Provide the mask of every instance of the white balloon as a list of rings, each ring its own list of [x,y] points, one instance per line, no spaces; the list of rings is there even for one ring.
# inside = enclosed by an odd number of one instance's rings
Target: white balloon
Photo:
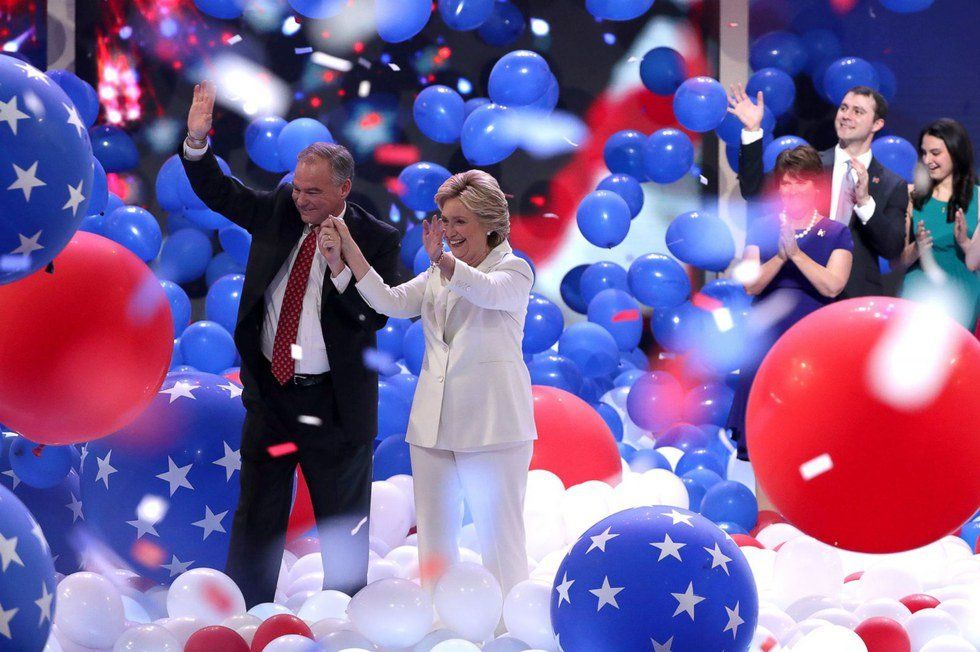
[[[562,548],[566,543],[567,539],[561,514],[553,507],[547,511],[531,512],[525,511],[526,552],[533,557],[541,558],[558,549]]]
[[[429,632],[433,617],[433,607],[429,595],[419,586],[408,580],[391,578],[370,584],[355,595],[348,606],[348,617],[358,631],[379,646],[406,646],[415,645]]]
[[[772,590],[776,552],[772,550],[757,548],[753,546],[748,546],[740,548],[752,571],[752,576],[755,582],[759,596],[768,593]]]
[[[518,638],[535,647],[552,648],[556,646],[550,620],[550,602],[551,586],[528,580],[516,584],[511,590],[504,601],[503,610],[504,621],[509,631]]]
[[[485,644],[483,648],[483,652],[524,652],[531,649],[527,644],[520,640],[511,636],[507,635],[498,638]]]
[[[936,608],[950,614],[957,622],[961,631],[961,635],[969,641],[976,647],[980,648],[980,601],[957,598],[942,601]]]
[[[369,546],[370,552],[374,552],[379,557],[383,558],[392,551],[392,546],[386,543],[376,536],[369,536]]]
[[[64,652],[64,650],[54,634],[54,632],[50,632],[49,636],[45,646],[41,652]]]
[[[767,526],[758,532],[755,538],[763,545],[767,548],[773,550],[780,544],[804,535],[801,531],[788,523],[774,523]]]
[[[851,612],[841,608],[827,608],[814,613],[811,617],[815,619],[820,619],[833,624],[842,626],[853,630],[861,623]]]
[[[154,624],[142,624],[131,628],[123,632],[113,647],[113,652],[182,652],[183,646],[171,632],[162,626]]]
[[[111,652],[111,648],[94,648],[77,644],[60,632],[56,626],[52,626],[51,631],[51,636],[55,638],[62,652]]]
[[[322,652],[322,647],[315,641],[311,639],[300,635],[291,634],[278,637],[265,646],[264,652]]]
[[[826,596],[808,596],[798,600],[786,608],[786,613],[797,622],[801,622],[806,619],[814,617],[814,614],[822,610],[840,607],[840,603],[837,599]]]
[[[774,637],[778,640],[781,645],[786,646],[795,632],[796,622],[784,612],[776,607],[770,606],[760,607],[758,619],[758,625],[770,631]]]
[[[233,580],[222,572],[208,568],[198,568],[182,573],[170,587],[167,598],[168,615],[175,618],[187,616],[196,618],[205,626],[216,625],[228,617],[246,611],[246,606],[242,592]]]
[[[369,584],[383,579],[392,578],[400,578],[407,579],[406,574],[396,562],[384,559],[381,559],[377,561],[369,563],[368,575],[367,579]]]
[[[886,598],[881,598],[862,603],[855,611],[854,614],[861,622],[873,617],[883,617],[891,619],[904,626],[912,614],[910,610],[903,604],[897,600]]]
[[[221,622],[220,625],[236,631],[240,628],[250,626],[258,627],[262,622],[262,620],[256,616],[248,613],[242,613],[230,617]]]
[[[310,624],[329,618],[346,619],[346,610],[352,598],[341,591],[331,590],[325,590],[317,593],[305,601],[297,612],[298,617]]]
[[[286,583],[287,587],[300,578],[306,575],[313,574],[318,574],[322,577],[324,573],[322,557],[321,553],[311,553],[301,557],[290,567],[288,579]]]
[[[926,645],[921,648],[920,652],[977,652],[977,648],[972,643],[960,636],[947,635],[943,635],[929,641]]]
[[[208,625],[193,617],[187,616],[181,617],[169,618],[164,621],[159,623],[174,635],[183,647],[194,632]]]
[[[867,647],[859,635],[848,629],[837,625],[826,624],[809,632],[792,647],[793,652],[868,652]]]
[[[922,593],[924,587],[915,574],[897,565],[882,563],[867,570],[861,578],[857,580],[862,597],[866,600],[871,600],[879,598],[890,598],[898,600],[906,596]]]
[[[445,626],[458,633],[459,637],[473,642],[482,642],[492,635],[500,621],[503,603],[503,597],[500,585],[492,574],[481,565],[470,563],[458,563],[448,568],[440,578],[433,594],[433,601],[438,614]]]
[[[933,608],[926,608],[913,613],[904,626],[911,640],[913,652],[920,652],[927,642],[944,635],[959,636],[961,632],[958,623],[948,612]]]
[[[77,644],[90,647],[103,648],[111,647],[125,628],[124,607],[118,590],[109,580],[99,574],[88,572],[79,572],[68,576],[61,581],[57,588],[56,606],[54,620],[62,636]]]
[[[339,618],[326,618],[309,625],[316,641],[320,641],[329,634],[336,632],[353,629],[353,625],[347,620],[346,615],[343,619]]]
[[[462,526],[459,539],[459,546],[475,550],[479,548],[479,538],[477,534],[475,523],[470,522]]]
[[[409,513],[410,517],[410,528],[416,525],[416,514],[414,496],[414,481],[412,476],[404,474],[400,474],[388,478],[387,482],[396,487],[403,494],[410,509]]]
[[[664,469],[652,469],[643,473],[635,473],[628,476],[613,490],[612,510],[619,511],[635,507],[655,505],[666,505],[687,509],[689,505],[689,495],[683,481],[671,472]]]
[[[445,641],[457,640],[461,637],[450,629],[437,629],[427,635],[411,649],[411,652],[431,652],[435,646]]]
[[[394,548],[402,543],[411,525],[411,507],[410,502],[402,491],[387,481],[376,481],[372,483],[370,514],[369,522],[370,526],[370,534],[380,539],[388,545]]]
[[[124,609],[124,616],[127,621],[143,624],[149,623],[153,620],[142,604],[128,595],[122,594],[121,597]]]
[[[570,487],[561,498],[560,511],[566,535],[568,541],[576,540],[595,523],[609,515],[613,489],[609,484],[598,481],[589,481]]]
[[[685,450],[670,446],[663,446],[655,449],[665,457],[670,465],[671,470],[675,470],[680,459],[685,454]]]
[[[296,593],[308,591],[317,591],[322,590],[324,577],[323,573],[314,571],[296,579],[287,586],[284,592],[288,597]]]
[[[283,605],[293,613],[296,614],[306,601],[320,592],[315,590],[311,590],[307,591],[302,591],[291,595],[284,601]]]
[[[750,643],[748,652],[778,652],[783,649],[778,640],[769,630],[761,626],[757,626]]]
[[[437,644],[431,648],[431,652],[480,652],[480,648],[475,644],[464,639],[451,639]]]
[[[385,556],[386,560],[396,563],[401,568],[401,577],[413,580],[418,579],[420,575],[419,562],[419,555],[417,547],[411,546],[398,546]]]
[[[261,603],[254,606],[247,611],[248,614],[255,616],[263,621],[274,615],[283,614],[293,614],[293,612],[282,604],[276,603]]]
[[[151,620],[155,620],[159,618],[167,617],[166,601],[168,591],[166,587],[159,586],[155,586],[146,590],[140,603],[144,607],[151,618]]]
[[[785,605],[789,605],[806,596],[835,596],[840,592],[844,581],[843,567],[836,550],[809,537],[797,537],[785,542],[777,553],[774,568],[774,590],[780,602]]]
[[[376,650],[375,646],[368,639],[358,632],[351,630],[341,630],[325,635],[322,639],[318,639],[325,652],[344,652],[350,650]]]
[[[815,630],[828,625],[832,624],[820,619],[812,618],[808,618],[799,622],[796,629],[799,639],[805,638],[806,635]]]

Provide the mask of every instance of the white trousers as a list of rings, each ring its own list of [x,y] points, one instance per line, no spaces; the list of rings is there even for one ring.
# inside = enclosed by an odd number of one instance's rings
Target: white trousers
[[[432,591],[442,571],[459,561],[458,541],[461,530],[461,501],[464,497],[470,509],[480,546],[483,565],[497,578],[505,598],[513,586],[528,578],[523,509],[529,465],[533,450],[533,442],[524,442],[501,448],[472,452],[456,452],[412,445],[410,449],[417,519],[420,566],[423,586]]]

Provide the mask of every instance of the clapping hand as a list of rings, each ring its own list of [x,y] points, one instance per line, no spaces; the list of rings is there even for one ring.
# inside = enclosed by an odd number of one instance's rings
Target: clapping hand
[[[931,249],[933,245],[933,238],[929,229],[926,228],[924,221],[920,220],[917,225],[916,238],[916,243],[920,253]]]
[[[799,250],[795,232],[788,223],[784,223],[781,227],[779,237],[779,248],[778,246],[779,255],[785,260],[791,259]]]
[[[747,131],[755,131],[760,130],[764,114],[764,101],[763,92],[759,90],[755,103],[747,96],[741,84],[730,86],[731,93],[729,100],[728,112],[734,114],[741,122]]]
[[[869,197],[869,174],[867,168],[855,158],[851,157],[850,161],[851,166],[855,173],[857,178],[855,184],[855,203],[859,206],[863,206],[867,201]]]
[[[954,221],[954,234],[955,240],[961,250],[966,251],[970,244],[970,239],[963,210],[961,208],[956,210]]]

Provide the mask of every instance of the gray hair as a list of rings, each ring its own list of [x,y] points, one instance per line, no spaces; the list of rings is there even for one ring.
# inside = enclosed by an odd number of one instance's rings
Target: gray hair
[[[297,163],[301,162],[310,163],[318,161],[327,161],[331,166],[334,181],[338,186],[349,180],[353,181],[355,164],[351,154],[347,148],[336,143],[320,142],[315,142],[302,150],[298,155]]]
[[[508,238],[510,231],[510,216],[506,198],[495,178],[482,170],[470,170],[452,176],[442,184],[436,193],[435,200],[441,210],[445,202],[457,197],[464,207],[476,215],[483,228],[488,229],[487,242],[492,249]]]

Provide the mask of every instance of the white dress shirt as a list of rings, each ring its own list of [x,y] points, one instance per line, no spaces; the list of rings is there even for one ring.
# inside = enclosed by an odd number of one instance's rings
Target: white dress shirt
[[[322,293],[324,276],[330,269],[320,250],[316,248],[306,289],[298,328],[296,344],[300,347],[295,360],[295,374],[317,374],[329,371],[330,367],[320,322]],[[312,229],[312,225],[306,224],[299,238],[264,294],[265,309],[261,340],[262,352],[271,363],[277,326],[290,272],[299,252],[302,242]],[[352,278],[352,274],[346,266],[338,276],[330,278],[338,292],[344,292]],[[208,148],[193,148],[184,143],[185,156],[191,160],[199,160]],[[346,204],[337,219],[344,219],[346,212]]]

